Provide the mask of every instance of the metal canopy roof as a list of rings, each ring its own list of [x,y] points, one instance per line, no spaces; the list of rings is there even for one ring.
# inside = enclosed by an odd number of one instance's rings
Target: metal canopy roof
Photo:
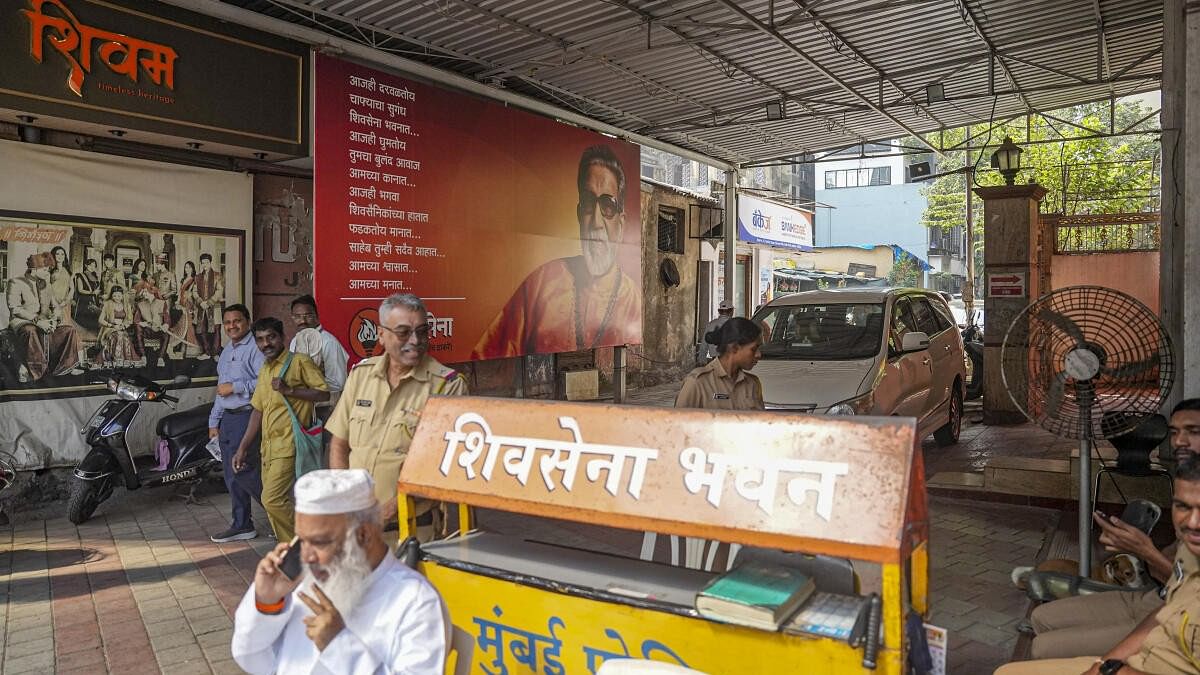
[[[1040,111],[1159,89],[1162,69],[1162,0],[431,0],[223,0],[230,4],[348,39],[580,113],[588,117],[734,164],[761,162]],[[768,103],[785,102],[783,120],[767,120]]]

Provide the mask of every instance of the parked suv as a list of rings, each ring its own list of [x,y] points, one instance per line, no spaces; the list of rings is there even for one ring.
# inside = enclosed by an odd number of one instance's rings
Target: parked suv
[[[826,414],[897,415],[917,418],[919,438],[933,433],[940,446],[957,442],[961,428],[965,375],[964,350],[960,333],[947,303],[935,292],[906,288],[858,288],[808,291],[781,297],[761,308],[753,318],[764,328],[762,359],[753,372],[761,379],[766,407]]]

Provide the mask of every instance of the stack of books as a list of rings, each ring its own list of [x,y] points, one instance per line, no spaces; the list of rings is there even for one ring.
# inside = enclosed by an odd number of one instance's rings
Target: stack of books
[[[752,560],[744,563],[710,582],[696,597],[695,607],[701,615],[714,620],[772,631],[777,631],[788,617],[792,616],[816,589],[812,579],[795,568]]]

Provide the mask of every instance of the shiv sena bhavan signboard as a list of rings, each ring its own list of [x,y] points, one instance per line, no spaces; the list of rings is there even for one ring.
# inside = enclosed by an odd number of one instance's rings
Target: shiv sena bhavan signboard
[[[357,359],[380,353],[378,308],[382,299],[396,293],[413,293],[424,299],[432,316],[430,352],[444,363],[573,351],[641,342],[641,311],[639,150],[636,145],[480,99],[318,54],[315,62],[314,287],[324,327],[335,334]]]

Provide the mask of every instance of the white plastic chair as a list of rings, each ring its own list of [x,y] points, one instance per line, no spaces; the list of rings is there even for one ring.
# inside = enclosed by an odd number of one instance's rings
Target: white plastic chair
[[[664,662],[638,659],[629,659],[624,658],[604,660],[596,675],[707,675],[700,671],[677,665]]]
[[[684,544],[684,553],[683,566],[692,569],[702,569],[706,571],[712,571],[718,551],[723,544],[722,542],[700,538],[686,537]],[[647,561],[652,561],[657,543],[657,532],[645,532],[640,558]],[[674,566],[680,566],[680,537],[670,534],[670,564]],[[731,569],[741,548],[739,544],[729,544],[726,569]]]

